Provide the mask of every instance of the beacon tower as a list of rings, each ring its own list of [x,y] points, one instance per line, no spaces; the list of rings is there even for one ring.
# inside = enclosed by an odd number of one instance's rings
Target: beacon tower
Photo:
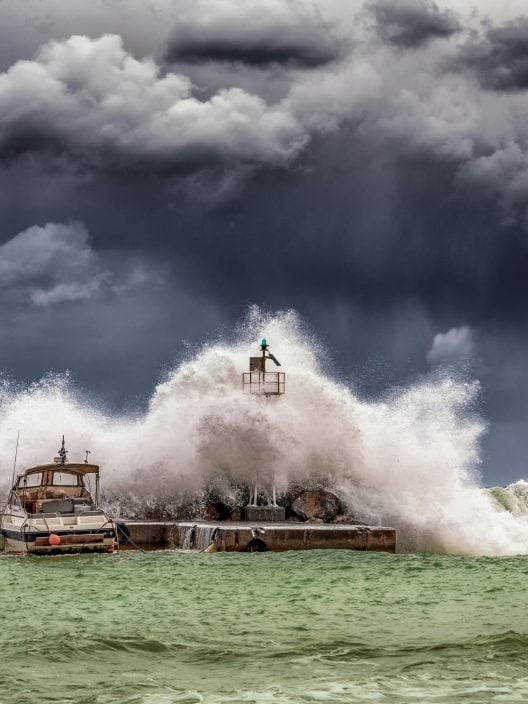
[[[285,373],[281,371],[267,371],[266,364],[269,359],[277,367],[281,367],[280,363],[277,359],[269,350],[267,340],[262,338],[260,348],[260,355],[249,358],[249,371],[243,373],[243,392],[254,396],[264,404],[274,397],[279,397],[285,393]],[[285,509],[276,505],[276,489],[274,480],[270,481],[272,486],[260,485],[257,472],[250,488],[249,504],[244,508],[244,519],[250,521],[285,521]],[[259,499],[261,495],[267,499],[267,504],[259,504]]]

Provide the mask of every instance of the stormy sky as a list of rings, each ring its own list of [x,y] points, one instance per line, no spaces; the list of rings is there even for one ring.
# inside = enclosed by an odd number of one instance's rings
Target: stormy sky
[[[329,351],[328,369],[367,398],[381,398],[390,388],[447,370],[482,382],[479,410],[491,424],[484,445],[483,483],[504,483],[528,475],[528,374],[528,11],[520,0],[437,0],[82,0],[0,0],[0,367],[9,378],[25,382],[68,369],[92,398],[114,410],[141,409],[163,371],[208,339],[229,335],[252,303],[269,310],[295,308]]]

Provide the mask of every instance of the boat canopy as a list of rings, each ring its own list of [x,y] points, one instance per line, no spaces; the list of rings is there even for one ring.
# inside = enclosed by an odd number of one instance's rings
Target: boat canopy
[[[41,465],[30,468],[25,471],[21,476],[26,476],[37,473],[47,471],[53,471],[77,474],[99,474],[99,465],[83,463],[66,463],[64,464],[54,463]]]

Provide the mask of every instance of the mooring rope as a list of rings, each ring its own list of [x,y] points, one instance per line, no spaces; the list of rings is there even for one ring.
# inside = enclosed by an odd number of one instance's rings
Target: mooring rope
[[[118,529],[129,543],[134,546],[137,550],[143,553],[147,552],[139,546],[123,529],[117,522],[115,524]]]

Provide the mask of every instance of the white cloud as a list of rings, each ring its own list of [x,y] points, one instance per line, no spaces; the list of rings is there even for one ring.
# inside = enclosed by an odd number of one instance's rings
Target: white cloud
[[[118,275],[104,266],[102,258],[90,245],[88,231],[82,223],[73,222],[69,224],[49,223],[42,227],[33,226],[18,234],[0,247],[0,296],[26,300],[37,306],[45,306],[68,301],[85,301],[95,299],[106,293],[120,293],[144,281],[145,275],[137,266],[132,265]]]
[[[474,342],[472,329],[468,326],[460,326],[462,327],[453,328],[445,333],[438,333],[434,338],[432,347],[427,353],[426,357],[427,361],[430,365],[435,366],[446,364],[454,364],[467,359],[472,355],[474,348]]]
[[[43,144],[81,156],[95,164],[116,163],[152,163],[165,168],[218,160],[246,163],[284,164],[296,157],[307,139],[302,127],[291,114],[279,106],[270,106],[261,98],[238,88],[227,88],[219,91],[207,100],[200,100],[194,96],[190,78],[176,73],[162,74],[153,59],[137,60],[124,50],[120,36],[106,35],[96,39],[75,35],[63,42],[51,41],[42,48],[33,61],[19,61],[0,77],[0,147],[8,148],[13,139],[20,145],[40,138]]]

